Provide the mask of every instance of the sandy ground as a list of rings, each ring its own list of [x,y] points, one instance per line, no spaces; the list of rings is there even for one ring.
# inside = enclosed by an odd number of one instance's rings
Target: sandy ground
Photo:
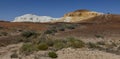
[[[120,55],[117,55],[113,54],[100,51],[96,50],[91,50],[84,48],[80,49],[67,48],[60,50],[56,52],[58,54],[58,58],[55,59],[119,59],[120,57]],[[0,59],[19,59],[21,58],[12,58],[9,56],[17,50],[19,50],[19,49],[22,45],[22,43],[18,43],[20,44],[13,44],[5,47],[1,47],[0,50]],[[22,56],[21,59],[52,59],[53,58],[49,58],[47,54],[49,51],[40,51],[36,52],[28,56]]]
[[[68,49],[64,49],[57,52],[59,56],[57,59],[119,59],[120,57],[120,55],[117,55],[104,52],[96,50],[91,51],[93,50],[85,50],[87,49],[83,50],[84,49],[80,50],[82,49],[76,49],[66,48]]]
[[[10,58],[11,54],[12,54],[16,51],[19,50],[19,49],[22,45],[24,43],[18,43],[20,44],[15,44],[9,45],[5,47],[0,47],[0,59],[11,59],[11,56]]]

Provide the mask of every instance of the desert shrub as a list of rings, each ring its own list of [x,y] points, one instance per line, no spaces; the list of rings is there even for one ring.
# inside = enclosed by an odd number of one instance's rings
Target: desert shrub
[[[70,38],[68,38],[67,41],[67,45],[70,47],[77,48],[81,48],[85,46],[85,43],[83,41],[76,39],[72,37]]]
[[[56,33],[57,31],[57,26],[55,24],[54,26],[50,26],[48,30],[45,31],[46,34]]]
[[[65,24],[59,24],[51,26],[50,25],[50,29],[54,31],[55,33],[58,29],[60,31],[64,31],[65,29]]]
[[[75,29],[76,26],[73,24],[65,26],[69,29]]]
[[[105,38],[101,35],[95,35],[95,37],[100,38]]]
[[[38,49],[41,50],[47,50],[49,46],[48,47],[47,43],[41,43],[38,45]]]
[[[58,30],[61,31],[65,31],[65,28],[63,27],[59,27]]]
[[[75,42],[74,40],[73,47],[76,48],[80,48],[84,47],[84,43],[82,41],[78,40],[76,40]]]
[[[98,48],[98,45],[94,43],[90,42],[86,45],[88,45],[88,48]]]
[[[46,39],[45,42],[46,42],[48,46],[53,46],[54,44],[54,40],[52,39]]]
[[[54,40],[54,45],[53,46],[55,50],[59,50],[65,47],[66,44],[62,41],[58,40],[56,40],[55,42]]]
[[[70,29],[75,29],[75,27],[73,26],[70,26],[66,28]]]
[[[57,29],[51,29],[53,33],[56,33],[57,31]]]
[[[99,45],[105,45],[105,42],[101,41],[96,43]]]
[[[54,52],[50,52],[49,51],[48,56],[52,58],[57,58],[58,57],[56,53]]]
[[[6,32],[1,32],[0,34],[4,36],[7,36],[8,33]]]
[[[20,50],[20,52],[26,55],[28,55],[33,52],[38,50],[36,46],[31,43],[24,43]]]
[[[14,53],[9,57],[14,58],[18,58],[18,54],[16,53]]]
[[[32,31],[24,31],[23,33],[22,31],[22,36],[27,38],[33,36],[31,35],[36,35],[36,32]]]
[[[46,29],[45,34],[52,34],[54,32],[51,30],[47,30]]]

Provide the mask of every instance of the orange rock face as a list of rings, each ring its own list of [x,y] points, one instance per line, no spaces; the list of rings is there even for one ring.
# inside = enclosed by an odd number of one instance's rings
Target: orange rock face
[[[63,18],[58,21],[63,22],[78,22],[79,21],[88,19],[94,17],[101,15],[102,13],[95,12],[87,10],[76,10],[76,11],[65,14]]]

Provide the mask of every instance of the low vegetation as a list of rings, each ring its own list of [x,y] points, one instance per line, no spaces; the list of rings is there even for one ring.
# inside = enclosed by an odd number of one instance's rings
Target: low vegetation
[[[99,46],[95,43],[90,42],[86,44],[88,45],[88,48],[97,48]]]
[[[36,32],[34,31],[24,31],[23,33],[22,31],[22,36],[28,38],[32,36],[32,35],[36,35]]]
[[[7,36],[9,34],[6,32],[2,31],[1,33],[0,31],[0,36]]]
[[[58,31],[65,31],[65,27],[60,27],[56,29],[60,30]]]
[[[0,30],[4,29],[4,27],[0,26]]]
[[[32,53],[33,52],[38,50],[36,47],[36,46],[31,43],[23,43],[25,44],[21,47],[20,52],[23,54],[28,55]]]
[[[52,30],[47,30],[46,29],[45,34],[52,34],[53,33]]]
[[[58,57],[56,53],[54,52],[50,52],[49,51],[48,56],[52,58],[57,58]]]
[[[104,38],[104,36],[96,34],[95,37],[98,38]]]
[[[55,29],[49,29],[45,31],[45,34],[49,34],[56,33],[58,31]]]
[[[53,25],[55,26],[50,26],[48,30],[45,31],[46,34],[53,34],[58,32],[59,31],[65,31],[67,29],[71,30],[76,28],[78,25],[76,24],[66,24],[62,23],[64,24]]]
[[[16,53],[14,53],[9,57],[14,58],[18,58],[18,54]]]
[[[20,49],[20,53],[26,55],[28,55],[36,51],[43,51],[44,49],[44,51],[48,50],[53,52],[49,52],[48,55],[48,56],[52,58],[56,58],[58,57],[56,53],[56,51],[60,50],[64,48],[76,48],[74,49],[79,48],[84,48],[93,49],[91,50],[95,49],[107,52],[116,54],[120,54],[120,44],[119,44],[112,42],[109,44],[108,44],[104,41],[95,42],[95,43],[92,42],[86,43],[79,39],[74,37],[64,38],[65,39],[51,37],[51,36],[55,36],[50,34],[54,34],[58,32],[58,35],[61,31],[63,32],[69,30],[77,29],[75,28],[79,25],[75,24],[60,24],[52,26],[51,27],[42,33],[42,31],[39,32],[30,30],[22,30],[22,31],[20,30],[18,31],[22,34],[21,35],[14,37],[13,36],[14,40],[11,39],[8,41],[9,40],[5,41],[5,43],[0,43],[0,46],[6,46],[7,43],[8,46],[8,43],[15,43],[24,42],[23,46]],[[9,33],[4,31],[2,32],[0,32],[1,37],[2,36],[6,36],[10,34]],[[104,38],[104,36],[102,35],[96,34],[98,35],[94,35],[94,37],[99,38]],[[19,56],[15,53],[11,55],[11,58],[16,58]],[[0,29],[2,29],[1,26]],[[8,39],[7,37],[6,39]],[[13,41],[10,41],[11,40]]]
[[[38,44],[38,49],[41,50],[47,50],[48,48],[48,47],[47,43],[42,43]]]
[[[31,53],[35,51],[44,50],[58,51],[58,50],[69,47],[76,48],[81,48],[85,46],[85,43],[82,41],[73,37],[64,39],[57,39],[49,38],[45,38],[48,36],[42,36],[42,38],[39,38],[35,40],[38,41],[33,43],[33,41],[28,42],[23,45],[21,49],[21,53],[26,54],[26,55]]]
[[[53,47],[55,50],[59,50],[63,48],[65,48],[66,44],[66,43],[61,40],[55,40],[53,46]]]
[[[96,43],[99,45],[105,45],[105,42],[104,41],[100,41]]]
[[[85,46],[85,43],[82,41],[78,39],[71,37],[67,39],[67,45],[70,47],[77,48],[81,48]]]

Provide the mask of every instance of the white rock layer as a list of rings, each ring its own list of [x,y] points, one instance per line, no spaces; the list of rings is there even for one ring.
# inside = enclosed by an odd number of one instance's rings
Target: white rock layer
[[[53,18],[49,16],[39,16],[31,14],[25,14],[25,15],[14,18],[16,19],[11,22],[49,22],[60,19],[61,18]]]

